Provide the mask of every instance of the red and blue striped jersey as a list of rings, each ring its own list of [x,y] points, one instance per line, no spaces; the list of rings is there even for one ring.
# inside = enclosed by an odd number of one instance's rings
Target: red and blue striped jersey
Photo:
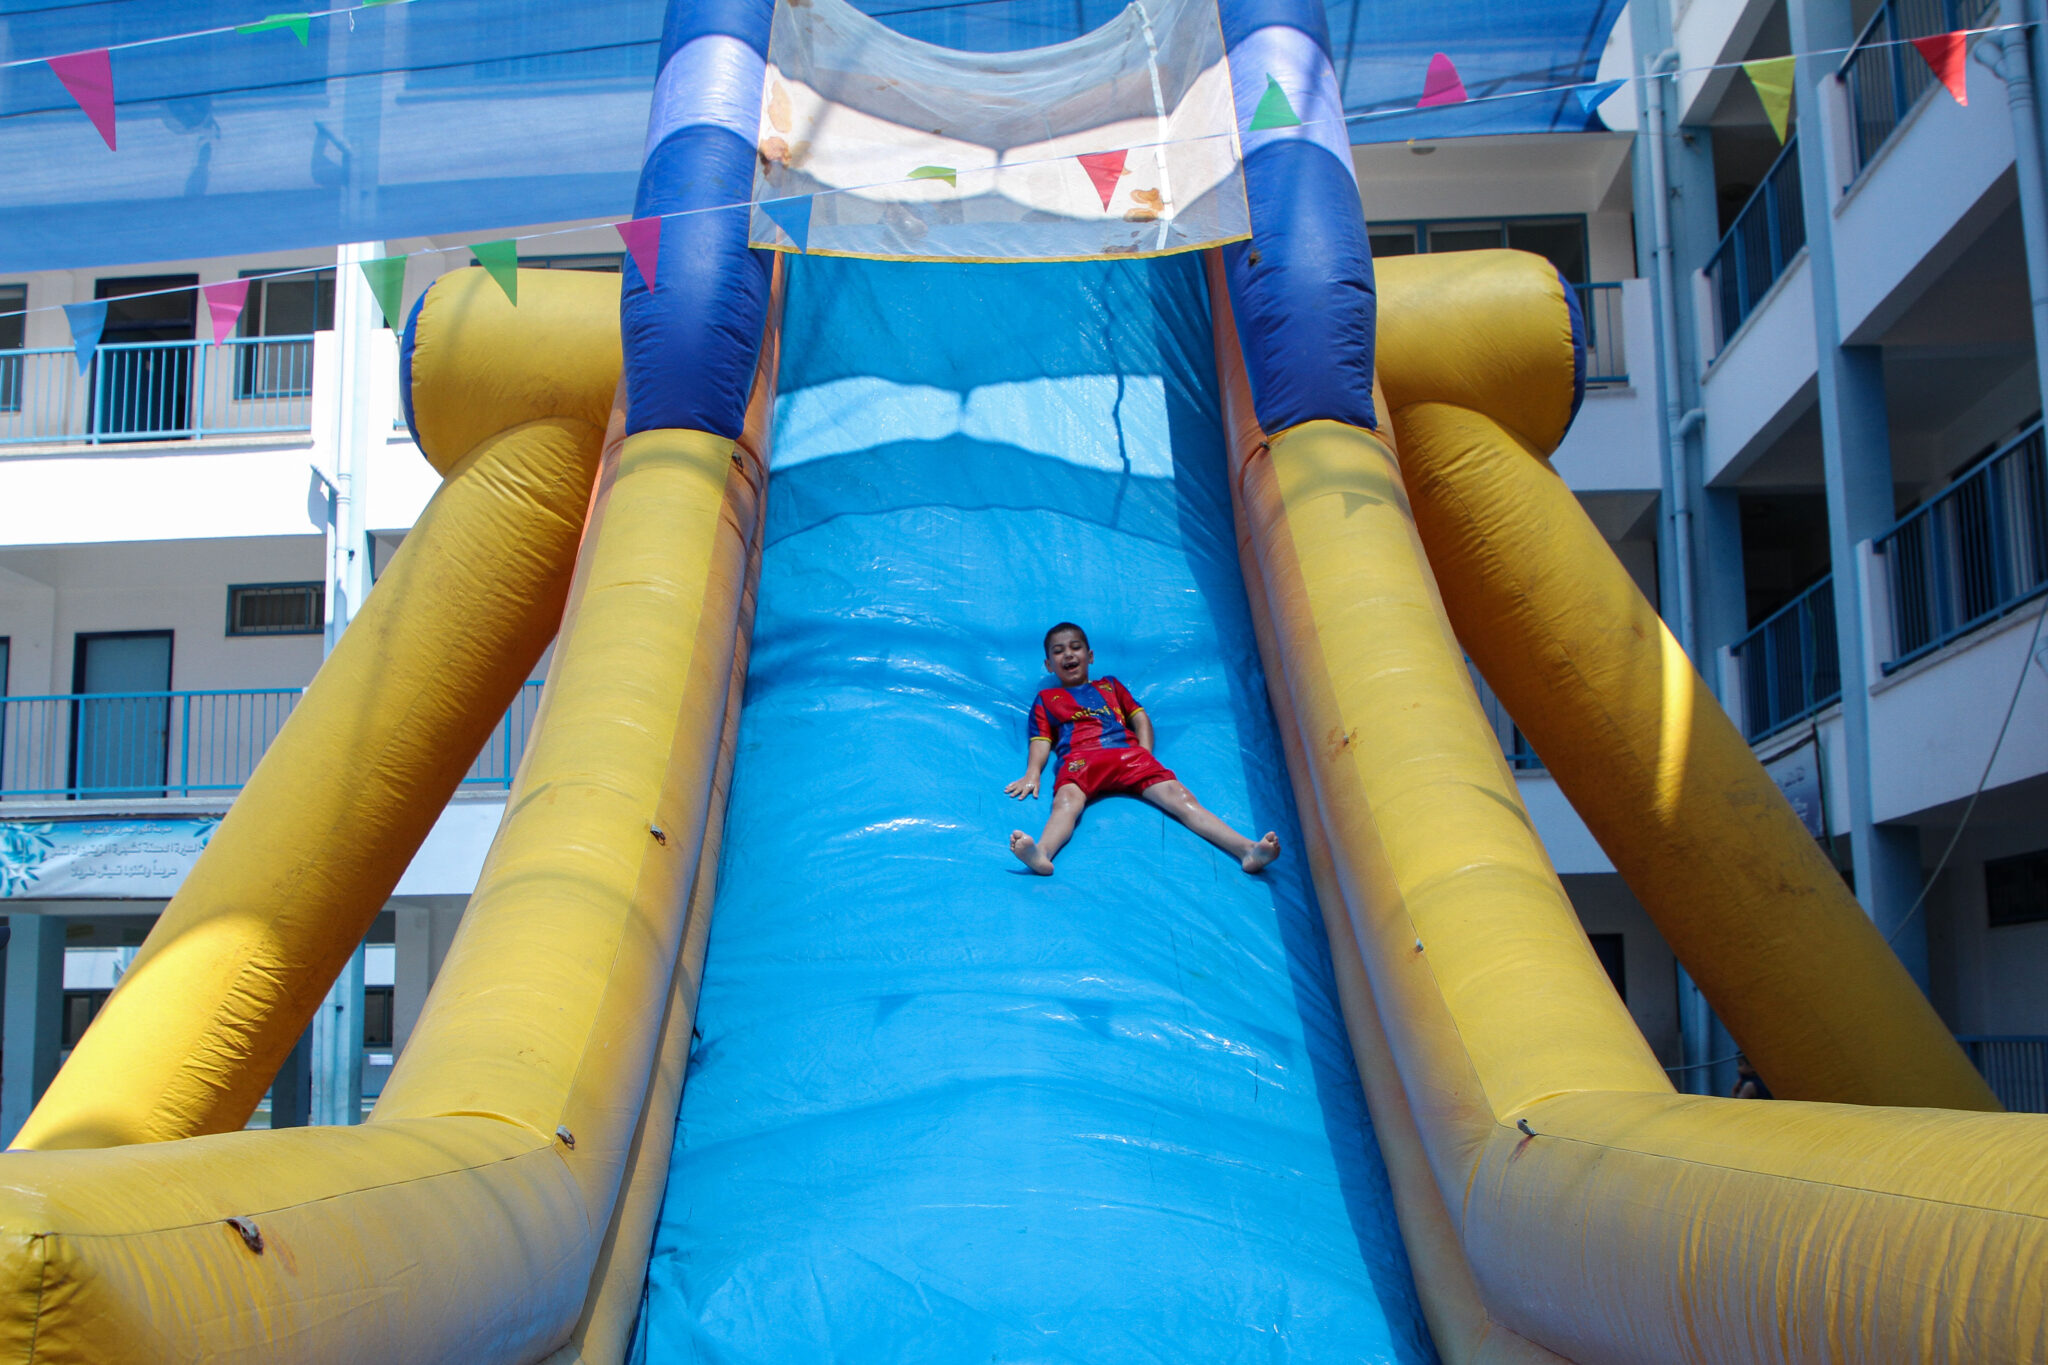
[[[1128,719],[1142,709],[1125,687],[1113,677],[1106,677],[1071,688],[1061,687],[1041,690],[1031,711],[1030,736],[1050,741],[1062,759],[1072,750],[1122,749],[1135,746]]]

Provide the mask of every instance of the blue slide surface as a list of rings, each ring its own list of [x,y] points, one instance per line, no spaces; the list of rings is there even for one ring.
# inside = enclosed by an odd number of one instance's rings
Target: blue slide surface
[[[698,1028],[635,1348],[636,1360],[660,1362],[1425,1362],[1433,1360],[1340,1015],[1239,572],[1215,393],[1207,296],[1197,257],[1043,266],[955,266],[793,259],[758,614]],[[1096,802],[1048,880],[1026,874],[1004,848],[1013,826],[1038,832],[1051,796],[1017,804],[1001,788],[1024,769],[1027,706],[1043,685],[1041,633],[1065,617],[1089,629],[1099,675],[1119,676],[1154,718],[1160,759],[1240,830],[1278,830],[1288,853],[1260,879],[1136,799]]]

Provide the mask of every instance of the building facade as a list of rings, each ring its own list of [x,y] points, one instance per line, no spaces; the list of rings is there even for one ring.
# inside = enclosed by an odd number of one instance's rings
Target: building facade
[[[1586,403],[1555,464],[1934,1001],[2012,1105],[2048,1105],[2048,660],[2038,628],[2048,586],[2048,501],[2033,293],[2048,293],[2048,228],[2038,211],[2041,142],[2008,94],[2030,55],[2001,30],[1976,37],[1963,106],[1903,40],[1998,22],[1979,0],[1634,0],[1601,59],[1602,78],[1648,73],[1598,106],[1611,132],[1382,144],[1354,150],[1376,255],[1511,246],[1549,256],[1579,295],[1590,347]],[[526,266],[618,270],[619,238],[603,224],[524,224],[451,239],[0,277],[0,906],[8,920],[0,1075],[0,1137],[13,1134],[295,703],[349,609],[406,535],[437,482],[403,424],[394,343],[352,261],[404,252],[407,306],[439,273],[470,264],[469,240],[551,233]],[[361,1110],[416,1019],[497,824],[538,693],[538,669],[401,882],[358,958],[257,1122],[337,1121]],[[1727,1093],[1735,1052],[1643,911],[1482,684],[1529,808],[1614,984],[1681,1088]],[[1801,54],[1792,120],[1782,144],[1739,63]],[[191,286],[257,275],[234,337],[212,344]],[[59,304],[106,300],[103,344],[81,369]]]

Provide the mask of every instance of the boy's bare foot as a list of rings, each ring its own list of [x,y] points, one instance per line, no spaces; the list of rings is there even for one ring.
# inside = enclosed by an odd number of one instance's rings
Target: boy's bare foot
[[[1014,855],[1033,872],[1045,876],[1053,875],[1054,864],[1039,848],[1036,840],[1019,829],[1010,836],[1010,848]],[[1247,870],[1257,870],[1248,865],[1252,854],[1246,854]],[[1270,861],[1272,855],[1267,855],[1265,861]]]
[[[1241,859],[1241,867],[1245,873],[1254,874],[1261,872],[1278,857],[1281,851],[1281,846],[1276,834],[1270,831],[1253,844]]]

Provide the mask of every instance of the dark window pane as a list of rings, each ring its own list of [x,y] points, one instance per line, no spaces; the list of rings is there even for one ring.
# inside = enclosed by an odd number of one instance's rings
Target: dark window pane
[[[1552,262],[1569,283],[1589,283],[1584,227],[1581,219],[1570,219],[1521,221],[1507,223],[1507,245],[1512,248],[1527,251],[1544,257]]]
[[[63,994],[62,1046],[67,1049],[75,1048],[110,994],[104,990],[67,990]]]
[[[1375,258],[1386,258],[1417,253],[1417,241],[1415,229],[1408,227],[1371,229],[1369,235],[1371,255]]]
[[[374,986],[364,988],[364,1046],[372,1048],[390,1048],[393,1043],[393,986]]]
[[[1429,252],[1439,252],[1497,248],[1505,245],[1502,225],[1498,223],[1472,223],[1468,222],[1429,226],[1427,230]]]
[[[25,346],[26,285],[0,285],[0,350],[18,350]]]
[[[1989,922],[1991,928],[2048,921],[2048,849],[2016,857],[1987,861],[1984,869]]]
[[[334,271],[324,270],[313,273],[253,281],[239,332],[244,337],[273,336],[301,336],[333,328],[334,296]]]
[[[97,280],[94,297],[109,301],[103,337],[107,343],[132,343],[191,340],[195,337],[197,275],[176,275]]]
[[[1602,965],[1619,995],[1626,1001],[1627,994],[1624,943],[1624,935],[1619,933],[1596,933],[1588,937]]]

